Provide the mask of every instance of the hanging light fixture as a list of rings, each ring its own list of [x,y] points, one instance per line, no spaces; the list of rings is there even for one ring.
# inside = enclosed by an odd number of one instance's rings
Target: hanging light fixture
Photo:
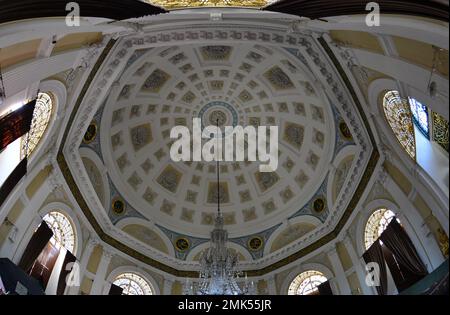
[[[433,62],[432,67],[430,72],[430,76],[428,82],[427,89],[430,96],[430,97],[434,99],[437,95],[438,93],[438,89],[437,82],[433,80],[432,81],[434,73],[437,71],[439,65],[441,65],[440,56],[440,52],[444,50],[438,47],[434,46],[433,47],[434,52],[433,55]]]
[[[201,267],[199,283],[195,286],[187,280],[184,289],[184,294],[189,295],[256,295],[256,288],[254,282],[248,280],[245,274],[245,281],[242,288],[238,285],[239,276],[244,274],[237,269],[238,257],[236,253],[227,248],[228,232],[224,228],[224,221],[220,207],[220,181],[219,156],[217,152],[216,157],[217,191],[217,211],[214,228],[210,234],[210,247],[203,251],[200,260]],[[217,129],[217,141],[219,141],[218,131],[219,129],[219,119],[216,123]]]

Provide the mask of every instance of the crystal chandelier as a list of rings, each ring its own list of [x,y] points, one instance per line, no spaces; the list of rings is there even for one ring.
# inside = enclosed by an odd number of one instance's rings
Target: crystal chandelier
[[[214,228],[210,235],[210,247],[203,251],[200,260],[201,267],[199,281],[198,285],[195,286],[187,281],[184,288],[184,294],[189,295],[256,295],[256,288],[253,281],[248,282],[246,276],[242,289],[238,284],[239,277],[243,273],[237,270],[238,257],[236,253],[227,248],[228,233],[224,228],[224,222],[220,207],[220,181],[219,158],[216,159],[217,187],[217,205],[218,205]],[[217,121],[217,128],[219,128],[218,119]],[[220,141],[218,135],[216,140]]]

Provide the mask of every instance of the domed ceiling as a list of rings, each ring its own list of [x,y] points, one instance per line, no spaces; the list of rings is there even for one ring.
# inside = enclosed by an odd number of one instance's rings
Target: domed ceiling
[[[279,126],[279,166],[275,173],[259,173],[259,162],[222,162],[220,166],[221,180],[220,185],[222,210],[227,228],[232,236],[239,236],[265,229],[285,219],[301,209],[323,182],[334,143],[334,121],[332,111],[322,92],[315,87],[303,64],[288,52],[278,48],[251,44],[233,45],[193,45],[156,48],[142,53],[141,57],[127,68],[121,77],[119,85],[109,94],[101,120],[102,154],[115,187],[131,206],[145,217],[167,228],[195,236],[208,236],[217,210],[216,162],[172,162],[169,151],[171,144],[170,133],[172,126],[183,125],[192,130],[192,118],[202,118],[202,125],[214,125],[218,118],[221,125]],[[326,213],[321,213],[319,217],[325,218]]]
[[[170,138],[171,127],[182,125],[192,131],[192,118],[201,118],[203,125],[215,124],[218,118],[221,126],[279,126],[278,166],[275,172],[259,173],[260,162],[220,162],[221,207],[231,243],[247,259],[276,258],[275,252],[291,252],[302,248],[323,236],[334,227],[345,210],[364,170],[361,166],[369,160],[368,139],[360,119],[355,113],[352,102],[332,65],[316,43],[308,35],[288,35],[266,26],[258,29],[229,27],[212,29],[210,25],[151,32],[122,37],[110,47],[83,99],[66,146],[69,167],[73,170],[77,184],[90,209],[84,211],[96,220],[107,233],[151,256],[156,255],[171,264],[170,256],[183,260],[194,259],[202,247],[207,244],[217,208],[216,162],[173,162],[170,156],[170,147],[175,140]]]

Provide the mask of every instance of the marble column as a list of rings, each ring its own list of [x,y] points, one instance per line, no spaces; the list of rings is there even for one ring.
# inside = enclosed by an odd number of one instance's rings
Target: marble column
[[[164,279],[163,290],[163,295],[171,295],[172,293],[172,288],[174,281],[171,279]]]
[[[103,251],[99,265],[95,274],[95,276],[91,290],[90,295],[99,295],[103,294],[103,289],[105,284],[106,274],[108,268],[111,260],[114,255],[115,254],[111,252],[107,249],[103,247]]]
[[[99,240],[93,237],[89,238],[83,251],[80,259],[79,260],[79,265],[78,269],[79,275],[78,274],[79,279],[79,283],[77,285],[71,286],[68,289],[67,293],[70,295],[75,295],[79,294],[80,287],[85,275],[88,263],[92,253],[95,247],[99,244]]]
[[[342,295],[349,295],[351,294],[351,290],[344,270],[335,246],[335,244],[332,249],[327,253],[329,259],[332,265],[335,277],[335,279],[339,287],[340,293]]]
[[[277,295],[276,285],[275,281],[275,277],[276,276],[272,275],[265,281],[267,281],[268,293],[270,295]]]
[[[365,295],[372,295],[373,291],[367,285],[365,280],[366,276],[366,274],[365,269],[364,269],[352,243],[352,241],[349,235],[346,235],[343,240],[344,245],[351,259],[353,266],[358,278],[362,292],[361,293]]]

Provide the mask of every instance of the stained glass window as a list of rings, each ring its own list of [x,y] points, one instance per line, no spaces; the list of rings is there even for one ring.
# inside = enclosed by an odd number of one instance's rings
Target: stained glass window
[[[152,295],[153,292],[150,286],[146,280],[140,276],[134,273],[123,273],[116,277],[113,284],[118,286],[123,289],[122,295]]]
[[[54,246],[58,248],[63,247],[72,253],[74,253],[75,243],[75,235],[73,227],[69,219],[63,214],[57,211],[52,211],[45,215],[43,219],[51,229],[53,232],[53,236],[50,241]]]
[[[428,111],[427,107],[419,102],[413,98],[409,97],[409,101],[411,112],[413,116],[413,120],[415,124],[424,136],[428,139],[429,139],[429,124]]]
[[[30,131],[22,137],[21,151],[21,155],[22,159],[25,155],[29,156],[37,146],[45,132],[49,123],[52,114],[53,102],[51,96],[47,93],[39,93],[37,98],[30,129]]]
[[[306,271],[298,275],[291,283],[288,290],[288,295],[310,295],[318,293],[318,286],[323,283],[327,281],[327,279],[321,272],[313,270],[309,270],[311,271]]]
[[[372,213],[367,222],[365,228],[364,238],[365,240],[365,248],[367,249],[376,241],[386,228],[391,221],[395,216],[394,212],[388,209],[384,208],[380,208]]]
[[[449,153],[449,122],[443,117],[437,113],[433,112],[432,114],[433,120],[433,140],[438,144],[445,150]]]
[[[384,95],[383,106],[385,116],[397,139],[411,158],[415,159],[416,153],[414,127],[410,108],[409,108],[407,100],[401,98],[397,91],[389,91]]]

